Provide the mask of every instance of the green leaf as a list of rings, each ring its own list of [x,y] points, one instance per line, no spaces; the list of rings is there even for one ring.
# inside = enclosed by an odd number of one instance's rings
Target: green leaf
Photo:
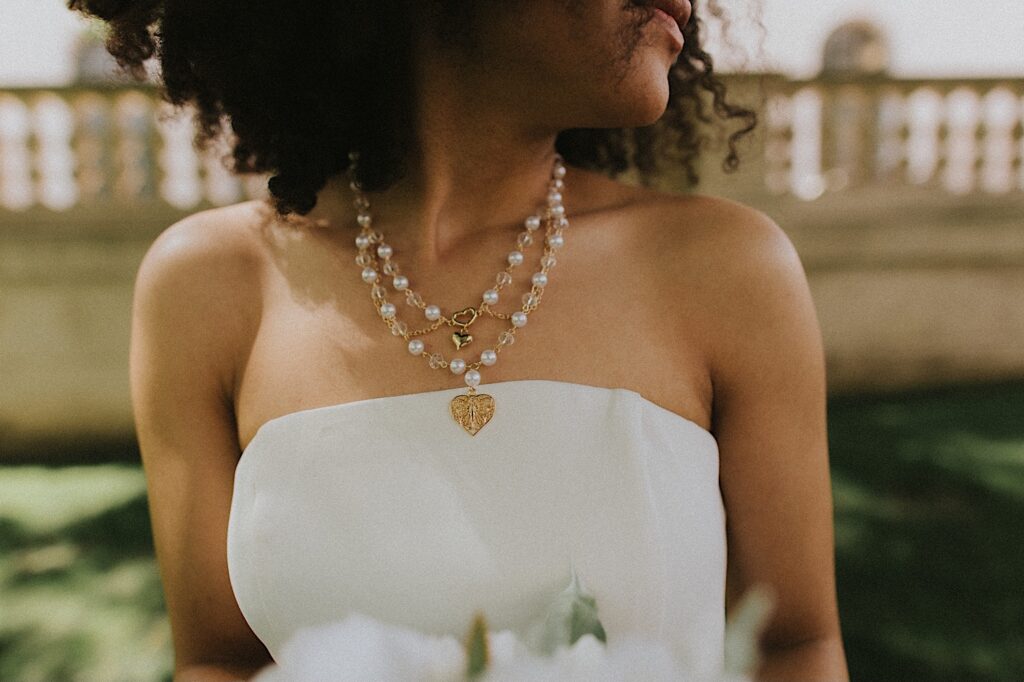
[[[474,679],[485,671],[489,663],[490,658],[487,635],[487,625],[483,614],[478,612],[475,616],[466,639],[465,646],[467,653],[467,679]]]
[[[574,568],[570,583],[552,602],[545,617],[534,623],[528,630],[523,643],[536,654],[550,656],[560,647],[570,647],[582,636],[590,634],[603,643],[607,642],[606,633],[598,617],[596,599],[585,590]]]

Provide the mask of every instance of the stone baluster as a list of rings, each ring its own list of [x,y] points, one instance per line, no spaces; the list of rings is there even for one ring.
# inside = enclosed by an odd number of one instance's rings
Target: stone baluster
[[[0,204],[11,210],[23,210],[29,208],[35,201],[33,186],[33,173],[30,150],[30,125],[28,108],[20,98],[13,96],[0,94]]]

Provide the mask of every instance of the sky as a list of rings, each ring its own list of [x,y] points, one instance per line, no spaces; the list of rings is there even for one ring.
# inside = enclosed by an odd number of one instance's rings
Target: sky
[[[899,76],[1024,76],[1024,0],[976,0],[968,5],[959,0],[720,0],[720,4],[737,16],[737,24],[731,34],[740,51],[711,47],[721,66],[737,68],[744,51],[752,56],[746,68],[766,67],[800,77],[813,76],[820,67],[822,47],[830,30],[850,19],[867,19],[880,26],[890,38],[893,73]],[[65,7],[65,0],[0,0],[0,85],[59,85],[69,81],[74,71],[70,50],[76,34],[88,25]],[[763,37],[753,21],[759,12],[765,29]]]

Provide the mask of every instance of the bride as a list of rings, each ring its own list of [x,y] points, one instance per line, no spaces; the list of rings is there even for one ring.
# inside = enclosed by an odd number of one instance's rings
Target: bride
[[[821,337],[802,267],[787,236],[762,213],[723,199],[666,194],[612,179],[623,170],[653,171],[657,150],[670,148],[692,176],[709,94],[716,115],[750,129],[753,114],[726,102],[686,0],[377,1],[274,3],[186,3],[181,0],[71,0],[71,6],[109,21],[111,51],[130,69],[156,54],[170,100],[197,105],[201,137],[211,139],[230,120],[236,169],[270,174],[269,199],[199,212],[168,228],[153,244],[137,273],[131,347],[131,386],[158,558],[172,628],[176,681],[250,678],[297,630],[357,611],[428,632],[461,635],[471,613],[482,609],[493,627],[519,627],[576,571],[595,598],[608,636],[640,631],[662,639],[694,667],[721,663],[724,614],[751,585],[770,586],[777,606],[763,637],[759,679],[846,680],[836,600]]]

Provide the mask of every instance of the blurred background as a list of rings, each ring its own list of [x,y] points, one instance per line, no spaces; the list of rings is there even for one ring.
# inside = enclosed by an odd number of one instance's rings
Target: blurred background
[[[721,150],[707,154],[702,191],[731,197],[766,211],[787,231],[802,256],[826,345],[840,609],[851,673],[856,680],[1024,680],[1024,88],[1024,4],[1017,0],[868,2],[864,0],[769,0],[735,7],[728,31],[715,20],[709,26],[716,56],[734,96],[762,111],[760,132],[744,144],[741,172],[725,176],[720,170]],[[117,77],[97,28],[66,10],[61,0],[0,0],[0,680],[170,680],[171,643],[151,541],[145,493],[129,405],[127,358],[132,284],[141,257],[160,230],[192,211],[262,195],[264,180],[232,178],[213,154],[196,155],[188,117],[166,110],[153,89]],[[658,181],[670,189],[682,184],[668,171]]]

